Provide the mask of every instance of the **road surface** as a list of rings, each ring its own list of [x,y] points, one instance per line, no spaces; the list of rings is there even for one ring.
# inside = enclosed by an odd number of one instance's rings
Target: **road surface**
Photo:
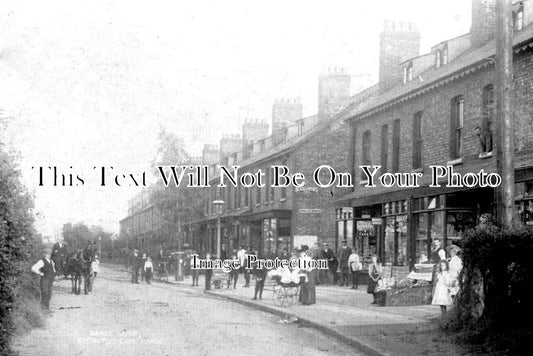
[[[350,347],[313,329],[301,327],[296,323],[283,323],[280,317],[252,309],[203,293],[201,287],[186,287],[165,283],[139,284],[130,284],[130,274],[101,266],[100,272],[94,284],[94,291],[87,296],[70,294],[70,281],[61,279],[55,283],[51,305],[52,313],[47,319],[45,329],[35,329],[31,333],[15,339],[13,347],[23,355],[229,355],[337,355],[360,354]]]

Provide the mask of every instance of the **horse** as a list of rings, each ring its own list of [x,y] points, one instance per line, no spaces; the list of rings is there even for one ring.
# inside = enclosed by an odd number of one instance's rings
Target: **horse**
[[[71,253],[67,256],[64,273],[71,276],[72,293],[77,295],[81,294],[81,279],[84,278],[84,294],[88,294],[92,289],[91,264],[95,258],[95,250],[89,246],[83,249],[79,249]]]

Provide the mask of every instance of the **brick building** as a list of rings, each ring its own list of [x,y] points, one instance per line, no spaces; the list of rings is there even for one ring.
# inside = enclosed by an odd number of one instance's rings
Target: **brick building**
[[[353,191],[336,202],[337,239],[348,238],[365,258],[376,252],[398,277],[402,277],[423,253],[429,256],[431,240],[439,237],[445,244],[460,243],[465,230],[476,225],[480,214],[494,212],[494,188],[430,187],[431,165],[451,166],[459,174],[496,171],[496,159],[492,154],[493,126],[494,117],[495,53],[495,1],[472,0],[472,25],[470,33],[444,41],[431,48],[430,53],[406,59],[399,56],[382,58],[380,65],[390,69],[397,64],[398,70],[385,77],[387,84],[380,83],[380,95],[368,101],[361,107],[347,113],[346,117],[352,128],[351,149],[355,152],[349,165],[355,178]],[[533,166],[533,33],[533,1],[521,1],[513,5],[514,32],[514,110],[516,151],[515,156],[517,199],[517,212],[525,223],[532,224]],[[384,187],[378,183],[374,188],[366,187],[366,177],[359,165],[381,165],[378,175],[385,172],[422,173],[418,188]],[[397,24],[387,23],[385,31],[387,35],[381,37],[382,55],[388,45],[386,39],[396,38],[390,31],[406,35],[400,47],[394,50],[409,52],[418,46],[419,38],[410,24]]]
[[[339,70],[320,76],[319,81],[336,90],[321,91],[328,100],[319,95],[319,101],[328,103],[326,115],[301,118],[301,105],[298,100],[276,100],[273,107],[273,135],[246,144],[243,151],[234,152],[221,160],[223,165],[229,168],[233,165],[240,165],[239,174],[261,171],[265,173],[265,187],[244,188],[240,183],[237,187],[230,186],[223,188],[217,187],[219,180],[219,170],[217,165],[210,165],[211,188],[205,189],[205,219],[188,224],[188,228],[198,232],[196,249],[200,251],[216,251],[217,231],[217,219],[221,219],[222,252],[235,250],[241,245],[247,245],[265,255],[280,253],[284,248],[291,249],[296,245],[321,241],[335,242],[335,229],[334,202],[337,197],[350,192],[332,188],[319,188],[313,183],[312,174],[320,164],[328,164],[340,172],[347,172],[347,157],[350,137],[349,128],[344,121],[336,118],[335,114],[351,102],[352,109],[377,92],[377,86],[351,97],[349,95],[349,75]],[[305,187],[276,188],[271,186],[273,165],[287,166],[291,173],[300,172],[307,178]],[[211,203],[218,199],[224,200],[225,204],[223,213],[219,216]],[[341,80],[336,86],[335,78]],[[243,126],[243,138],[246,131]]]

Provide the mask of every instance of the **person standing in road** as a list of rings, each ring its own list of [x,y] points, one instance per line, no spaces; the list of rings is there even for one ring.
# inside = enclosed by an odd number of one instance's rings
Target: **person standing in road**
[[[99,259],[98,255],[96,255],[94,261],[91,262],[91,273],[93,276],[93,278],[97,278],[96,277],[99,271]]]
[[[255,262],[253,273],[255,277],[256,282],[255,284],[255,288],[253,300],[256,300],[259,294],[259,299],[262,299],[262,295],[264,287],[265,279],[266,281],[268,271],[265,267],[259,268],[259,263]],[[260,259],[260,257],[257,258]]]
[[[211,288],[211,279],[213,271],[211,268],[206,268],[205,271],[205,290],[210,290]],[[210,260],[211,259],[211,255],[212,254],[208,253],[206,255],[206,260]]]
[[[66,245],[61,241],[57,241],[53,246],[52,249],[51,258],[53,262],[54,260],[54,265],[56,269],[56,273],[59,275],[59,274],[63,273],[64,268],[66,263],[67,249]]]
[[[45,246],[43,252],[43,258],[41,259],[31,267],[31,271],[39,275],[40,277],[41,304],[41,308],[45,310],[49,311],[50,307],[50,302],[52,294],[52,287],[56,272],[53,260],[51,258],[52,248]]]
[[[355,250],[354,249],[349,257],[348,263],[349,267],[352,277],[352,289],[358,289],[359,281],[359,271],[361,268],[360,258],[358,254],[357,254]]]
[[[141,260],[139,255],[139,251],[136,249],[134,249],[132,254],[130,257],[130,263],[132,270],[132,283],[138,284],[139,283],[138,279],[138,275],[140,267]]]
[[[351,253],[351,249],[347,245],[347,240],[342,240],[342,246],[339,250],[338,255],[340,271],[340,286],[345,286],[343,285],[349,286],[349,267],[348,263],[349,257]]]
[[[237,253],[237,257],[239,261],[240,267],[240,271],[244,274],[245,282],[245,286],[243,287],[249,287],[249,285],[250,277],[247,269],[246,268],[245,264],[247,257],[248,253],[247,249],[243,246],[241,246],[241,248]]]
[[[192,281],[192,286],[198,286],[199,273],[199,269],[194,267],[194,257],[196,254],[197,253],[193,251],[191,255],[190,263],[191,267]]]
[[[148,284],[152,283],[150,281],[152,277],[153,267],[152,259],[149,257],[148,256],[144,264],[143,268],[145,276],[146,283]]]

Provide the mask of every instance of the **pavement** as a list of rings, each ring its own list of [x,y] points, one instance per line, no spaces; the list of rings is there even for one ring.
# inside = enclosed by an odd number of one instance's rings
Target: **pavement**
[[[316,304],[308,306],[300,305],[296,300],[293,305],[286,307],[277,306],[273,297],[273,282],[266,282],[262,300],[253,300],[255,281],[252,280],[248,288],[244,288],[244,276],[240,274],[237,287],[214,289],[204,292],[213,295],[266,312],[281,316],[286,323],[297,322],[303,326],[312,327],[349,345],[369,355],[462,355],[469,354],[439,330],[441,315],[439,306],[428,305],[393,307],[381,307],[370,303],[373,299],[371,294],[366,293],[366,285],[360,286],[358,290],[334,285],[316,285]],[[204,290],[204,280],[201,274],[198,287],[191,287],[192,277],[185,277],[183,281],[176,281],[174,275],[170,277],[168,283],[176,284],[193,289]]]

